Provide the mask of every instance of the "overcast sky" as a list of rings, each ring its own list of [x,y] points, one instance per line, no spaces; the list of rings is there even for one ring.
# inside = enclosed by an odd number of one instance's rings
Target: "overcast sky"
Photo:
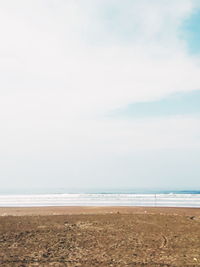
[[[40,188],[59,188],[83,190],[90,188],[98,189],[129,188],[200,189],[200,26],[200,4],[198,0],[47,0],[0,0],[0,169],[1,189]]]

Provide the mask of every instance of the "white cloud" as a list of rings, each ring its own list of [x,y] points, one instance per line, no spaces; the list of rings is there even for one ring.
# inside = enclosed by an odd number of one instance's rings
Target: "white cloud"
[[[3,78],[1,82],[1,90],[41,90],[40,94],[48,95],[49,89],[57,89],[62,96],[67,94],[66,101],[69,106],[77,101],[78,105],[73,105],[73,111],[89,109],[91,112],[95,109],[104,111],[129,104],[135,101],[147,100],[161,97],[173,92],[198,89],[200,82],[199,76],[200,72],[199,61],[187,54],[184,42],[179,38],[179,27],[182,21],[192,13],[195,7],[195,1],[133,1],[126,1],[122,5],[120,1],[86,1],[19,1],[17,5],[12,1],[7,1],[7,6],[1,9],[0,23],[1,41],[0,47],[1,61],[0,67]]]
[[[189,0],[160,1],[156,0],[149,1],[145,0],[125,1],[114,0],[58,1],[49,0],[19,1],[9,0],[0,3],[0,86],[1,154],[11,155],[32,156],[39,155],[43,157],[57,152],[71,155],[87,155],[93,159],[106,153],[124,153],[129,154],[135,149],[155,149],[199,147],[199,141],[197,135],[199,131],[199,119],[178,117],[159,120],[128,121],[105,119],[101,119],[108,111],[139,101],[145,101],[162,98],[169,94],[176,92],[200,89],[200,58],[188,55],[186,43],[181,37],[180,27],[183,21],[191,15],[199,5],[197,1]]]

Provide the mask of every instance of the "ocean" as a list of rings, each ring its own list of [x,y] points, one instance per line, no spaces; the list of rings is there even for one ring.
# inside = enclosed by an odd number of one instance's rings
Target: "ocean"
[[[179,191],[177,192],[153,193],[79,193],[81,194],[76,193],[38,194],[0,194],[0,207],[30,207],[53,206],[138,206],[161,207],[191,207],[200,208],[200,191]]]

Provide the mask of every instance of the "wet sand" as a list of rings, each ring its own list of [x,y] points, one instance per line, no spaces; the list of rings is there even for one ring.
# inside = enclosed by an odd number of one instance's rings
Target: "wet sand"
[[[177,266],[181,267],[192,266],[200,266],[200,209],[186,208],[156,208],[134,207],[39,207],[35,208],[0,208],[0,266],[66,266],[70,267],[79,266],[87,267],[98,266],[131,266],[170,267]]]

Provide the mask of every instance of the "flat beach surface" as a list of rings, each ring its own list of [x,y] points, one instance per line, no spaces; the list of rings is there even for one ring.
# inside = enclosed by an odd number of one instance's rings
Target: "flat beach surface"
[[[0,266],[66,266],[70,267],[81,266],[85,267],[102,266],[128,266],[173,267],[200,266],[200,209],[186,208],[161,208],[127,207],[38,207],[36,208],[0,208]]]

